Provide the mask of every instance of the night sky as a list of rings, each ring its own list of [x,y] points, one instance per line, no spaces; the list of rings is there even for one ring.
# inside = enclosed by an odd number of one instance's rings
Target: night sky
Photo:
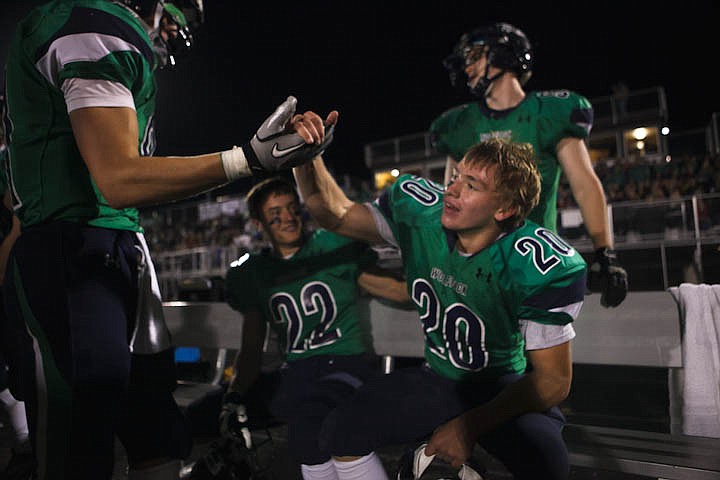
[[[573,89],[591,98],[610,94],[611,84],[623,79],[631,89],[665,86],[669,107],[670,127],[676,130],[707,126],[714,111],[720,111],[720,92],[717,78],[711,74],[720,60],[720,8],[709,2],[677,2],[667,11],[657,2],[531,2],[501,1],[446,2],[338,2],[318,1],[289,5],[284,2],[261,2],[205,0],[206,24],[197,37],[197,49],[174,71],[159,72],[158,127],[159,154],[194,154],[220,150],[246,141],[265,117],[290,93],[299,98],[299,111],[310,109],[324,114],[335,108],[341,112],[335,140],[325,158],[335,172],[369,176],[362,157],[365,143],[426,130],[433,118],[449,107],[467,100],[453,91],[441,63],[462,33],[486,21],[507,21],[524,30],[533,45],[537,62],[527,90],[562,88]],[[0,61],[4,62],[9,35],[21,12],[39,1],[0,0]]]

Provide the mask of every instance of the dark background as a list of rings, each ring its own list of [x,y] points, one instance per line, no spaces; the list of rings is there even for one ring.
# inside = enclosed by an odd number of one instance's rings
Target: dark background
[[[466,100],[452,91],[440,60],[449,53],[461,33],[487,21],[507,21],[524,30],[533,45],[536,59],[533,77],[526,86],[530,90],[565,88],[575,90],[591,98],[611,94],[611,85],[621,79],[633,90],[657,86],[666,87],[671,129],[678,131],[707,125],[713,112],[720,111],[720,97],[717,80],[719,7],[709,2],[674,2],[672,7],[661,7],[659,2],[497,2],[496,6],[489,2],[341,2],[319,1],[299,3],[205,0],[206,24],[197,37],[196,49],[174,72],[159,71],[158,134],[159,154],[195,154],[224,149],[246,141],[266,115],[290,93],[299,99],[299,111],[311,109],[323,115],[336,108],[341,114],[335,140],[325,158],[335,172],[367,177],[362,148],[366,143],[426,130],[433,118],[449,107]],[[17,19],[38,0],[0,0],[0,61],[5,62],[5,51]]]

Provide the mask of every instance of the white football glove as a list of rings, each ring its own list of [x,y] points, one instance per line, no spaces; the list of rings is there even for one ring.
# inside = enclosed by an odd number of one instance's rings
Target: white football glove
[[[221,154],[224,167],[228,180],[233,180],[249,174],[257,175],[291,168],[306,162],[321,154],[333,140],[334,125],[327,126],[324,139],[321,144],[307,144],[303,138],[296,133],[287,133],[286,128],[295,113],[297,99],[290,95],[262,124],[250,141],[240,148],[236,147]]]

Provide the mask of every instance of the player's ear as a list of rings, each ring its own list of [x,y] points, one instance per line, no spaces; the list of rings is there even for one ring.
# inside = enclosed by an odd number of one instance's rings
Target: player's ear
[[[510,218],[517,213],[517,206],[509,206],[505,207],[501,207],[497,209],[494,215],[494,219],[498,222],[501,222]]]

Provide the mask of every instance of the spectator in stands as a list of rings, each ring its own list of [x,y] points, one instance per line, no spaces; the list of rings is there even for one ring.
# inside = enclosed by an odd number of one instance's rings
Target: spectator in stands
[[[458,161],[469,147],[478,141],[493,137],[503,137],[519,142],[533,143],[543,182],[540,202],[528,218],[556,232],[558,183],[562,171],[566,175],[582,214],[584,225],[596,250],[588,279],[590,290],[602,291],[601,302],[606,307],[618,306],[624,299],[628,288],[626,271],[620,265],[614,250],[603,188],[595,172],[585,143],[593,123],[593,109],[587,98],[567,90],[525,92],[524,86],[532,74],[533,54],[530,42],[521,30],[507,23],[497,23],[483,26],[462,35],[453,52],[444,62],[454,86],[467,90],[476,97],[476,101],[450,109],[434,120],[430,128],[437,151],[449,155],[444,180],[449,179]]]
[[[664,189],[660,180],[659,179],[655,179],[651,181],[650,187],[644,198],[649,201],[660,201],[664,200],[668,198],[668,196]]]
[[[468,459],[476,442],[503,462],[517,479],[566,479],[569,472],[567,452],[561,433],[564,417],[556,406],[568,395],[572,371],[570,340],[575,336],[571,323],[576,317],[584,300],[586,265],[582,257],[555,233],[525,218],[539,199],[540,179],[531,146],[493,138],[469,148],[446,188],[422,178],[404,175],[372,204],[353,203],[343,196],[320,158],[293,170],[308,209],[320,225],[342,235],[372,243],[386,242],[400,246],[409,292],[421,316],[425,337],[425,366],[401,368],[366,383],[353,398],[334,411],[324,423],[320,439],[333,450],[340,480],[355,478],[387,479],[379,461],[370,453],[384,445],[429,439],[426,454],[433,454],[457,467]],[[534,368],[526,370],[528,359]]]
[[[181,415],[171,395],[175,382],[173,351],[163,325],[157,281],[135,207],[181,199],[255,173],[287,168],[322,151],[331,139],[322,122],[298,124],[296,134],[288,128],[297,102],[291,96],[266,120],[250,142],[227,151],[187,157],[152,157],[155,145],[153,115],[156,94],[155,67],[174,63],[181,50],[191,46],[193,29],[202,21],[202,1],[66,0],[48,2],[32,10],[17,26],[5,65],[8,134],[14,206],[22,228],[11,253],[4,285],[6,308],[13,334],[10,372],[20,380],[19,396],[26,402],[39,479],[110,479],[113,469],[115,433],[121,438],[129,457],[129,479],[178,479],[181,458],[189,453],[189,437],[183,434]],[[273,146],[288,150],[278,158],[270,153]],[[157,328],[153,337],[143,326]]]
[[[637,189],[637,185],[635,183],[628,181],[625,185],[623,192],[623,201],[636,201],[641,200],[640,194]]]
[[[246,411],[251,422],[259,416],[260,405],[269,405],[272,415],[288,424],[289,451],[301,465],[302,475],[305,480],[337,478],[329,452],[319,447],[317,441],[319,429],[324,418],[334,407],[347,398],[371,375],[372,370],[366,350],[369,331],[361,324],[358,303],[359,287],[372,294],[395,302],[409,302],[404,281],[376,268],[377,258],[369,246],[324,230],[305,231],[299,196],[293,184],[281,176],[262,181],[253,187],[247,196],[249,215],[255,225],[271,241],[272,249],[258,254],[246,254],[232,264],[226,276],[226,298],[231,307],[243,314],[242,345],[235,360],[235,373],[224,397],[220,420],[220,432],[228,436],[239,409]],[[263,345],[268,325],[277,333],[286,361],[278,375],[260,375]]]

